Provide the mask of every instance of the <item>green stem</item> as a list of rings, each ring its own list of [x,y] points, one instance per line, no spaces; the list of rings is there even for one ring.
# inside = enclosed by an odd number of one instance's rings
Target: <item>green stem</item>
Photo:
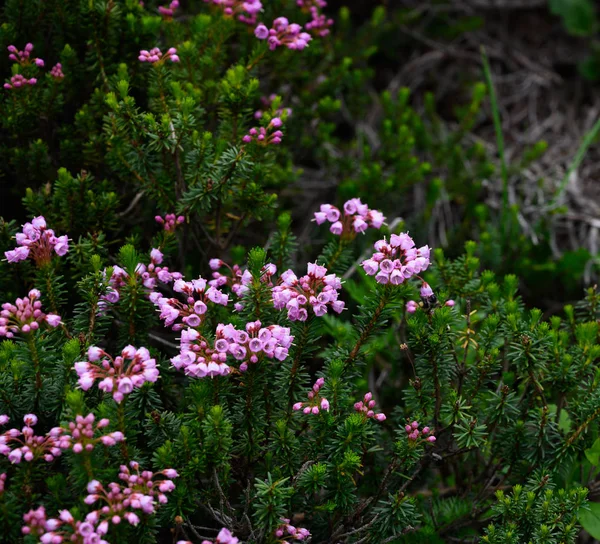
[[[355,360],[362,347],[369,338],[378,322],[381,315],[391,297],[393,286],[385,285],[380,301],[367,325],[363,329],[361,334],[345,362],[345,367],[348,368]]]
[[[34,407],[34,411],[38,412],[39,401],[39,397],[42,387],[42,377],[40,364],[39,355],[35,341],[31,332],[26,335],[27,343],[28,347],[34,367],[35,379],[35,390]]]
[[[312,322],[312,316],[304,322],[298,338],[298,343],[295,351],[291,369],[290,372],[290,379],[288,391],[288,404],[287,419],[290,419],[292,412],[292,407],[294,403],[294,391],[296,384],[298,371],[303,353],[304,350],[308,341],[310,326]]]
[[[123,436],[126,436],[125,421],[125,416],[124,403],[124,399],[122,402],[117,404],[118,425],[119,431],[123,432]],[[125,460],[129,461],[129,455],[127,446],[125,440],[120,442],[121,452]]]

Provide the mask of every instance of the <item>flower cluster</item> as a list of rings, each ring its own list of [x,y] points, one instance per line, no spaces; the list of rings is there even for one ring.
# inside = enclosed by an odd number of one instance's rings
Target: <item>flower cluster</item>
[[[6,483],[7,475],[6,473],[1,473],[0,476],[0,495],[4,492]]]
[[[239,544],[239,539],[233,536],[233,535],[227,528],[222,528],[214,541],[204,540],[200,544]],[[179,540],[181,541],[177,541],[177,544],[194,544],[190,541]]]
[[[27,43],[23,51],[19,51],[14,45],[9,45],[7,48],[9,52],[9,59],[21,65],[27,65],[32,62],[39,67],[43,67],[45,63],[42,58],[31,58],[31,52],[33,51],[34,47],[32,43]]]
[[[159,13],[164,17],[167,18],[171,18],[173,15],[175,10],[179,8],[179,0],[172,0],[169,5],[168,7],[160,6],[158,8]]]
[[[149,51],[145,50],[141,50],[139,54],[138,58],[140,62],[147,62],[153,64],[162,63],[166,61],[167,59],[175,63],[180,61],[179,57],[178,57],[176,48],[169,48],[164,55],[157,46]]]
[[[225,15],[235,17],[240,21],[249,25],[255,25],[257,20],[257,15],[262,9],[262,4],[260,0],[203,0],[207,3],[210,3],[218,5],[223,9]]]
[[[307,529],[303,528],[297,528],[290,524],[290,519],[282,518],[280,524],[275,531],[275,536],[278,540],[279,544],[289,544],[288,539],[292,539],[301,541],[306,539],[310,537],[311,533]]]
[[[151,262],[147,266],[141,263],[138,264],[135,270],[136,274],[142,278],[143,285],[147,288],[151,290],[155,288],[158,281],[165,284],[169,284],[175,281],[182,279],[182,274],[178,272],[170,272],[168,268],[159,266],[163,261],[164,256],[160,250],[156,249],[152,249],[150,255]]]
[[[125,464],[120,466],[119,478],[123,484],[113,482],[108,484],[108,491],[97,479],[89,482],[87,488],[89,494],[85,497],[84,502],[90,505],[102,499],[107,505],[101,508],[100,512],[103,516],[110,517],[113,524],[118,524],[122,518],[134,525],[139,524],[139,517],[131,510],[140,510],[145,514],[155,514],[157,504],[166,504],[168,500],[165,494],[176,488],[172,479],[178,477],[178,473],[173,469],[166,469],[157,473],[149,471],[139,471],[139,463],[131,461],[128,468]],[[155,480],[155,476],[163,476],[168,479]]]
[[[172,364],[176,369],[183,370],[186,375],[196,378],[223,376],[228,375],[231,371],[230,367],[226,364],[228,344],[225,345],[217,339],[213,346],[194,329],[189,328],[181,332],[180,347],[180,353],[171,359]]]
[[[208,282],[211,286],[217,288],[228,285],[234,294],[240,299],[249,291],[249,286],[252,281],[252,276],[249,270],[242,270],[238,264],[231,267],[226,263],[219,259],[211,259],[209,263],[213,273],[213,279]],[[271,285],[271,279],[277,270],[276,265],[269,263],[262,268],[260,281]],[[243,308],[243,302],[237,302],[233,305],[236,311],[241,311]],[[225,266],[231,274],[222,274],[219,270]]]
[[[430,263],[430,250],[427,245],[417,249],[413,240],[406,232],[399,235],[392,234],[389,244],[386,240],[379,240],[374,245],[376,251],[371,258],[361,262],[367,275],[374,275],[377,282],[384,284],[398,285],[426,270]]]
[[[282,274],[280,278],[281,284],[275,286],[272,291],[273,304],[276,309],[286,308],[288,318],[292,321],[306,321],[308,314],[307,307],[311,307],[316,316],[321,316],[327,313],[329,307],[336,313],[341,313],[345,306],[344,302],[338,299],[338,291],[341,287],[341,279],[334,274],[327,275],[327,269],[315,263],[308,263],[308,273],[300,278],[296,277],[292,270],[288,270]]]
[[[139,388],[146,382],[156,382],[159,376],[159,372],[157,368],[155,359],[151,358],[147,349],[143,347],[138,349],[128,344],[122,351],[120,356],[113,358],[100,348],[93,346],[88,349],[88,361],[77,362],[74,366],[79,378],[78,382],[81,388],[85,391],[89,390],[97,379],[101,380],[97,387],[107,393],[112,393],[113,399],[118,403],[122,402],[124,396],[132,392],[134,388]]]
[[[180,293],[185,296],[185,303],[177,299],[164,297],[156,291],[150,295],[150,300],[158,307],[160,319],[164,321],[165,326],[177,331],[181,330],[186,326],[194,328],[199,326],[208,309],[207,302],[226,306],[228,302],[228,296],[218,289],[211,286],[207,287],[207,281],[201,277],[188,283],[182,279],[176,280],[173,287],[174,291]],[[175,323],[180,318],[183,323]]]
[[[69,249],[68,236],[65,235],[57,237],[52,229],[48,229],[44,216],[39,216],[23,225],[23,231],[15,236],[18,246],[13,250],[6,251],[5,255],[8,261],[12,263],[22,261],[31,256],[38,266],[50,261],[53,253],[63,257]]]
[[[182,278],[182,274],[178,272],[172,272],[166,267],[159,266],[163,261],[164,256],[160,250],[156,249],[152,249],[150,253],[150,264],[146,265],[142,263],[138,263],[135,269],[135,275],[141,279],[144,286],[149,290],[148,295],[150,297],[158,282],[169,284]],[[118,266],[113,266],[111,276],[108,283],[108,290],[101,298],[100,311],[102,312],[107,303],[115,304],[120,298],[120,291],[125,284],[129,275],[125,270]]]
[[[308,402],[298,402],[293,405],[293,410],[297,411],[302,410],[304,414],[319,414],[320,410],[329,411],[330,404],[328,400],[320,395],[319,392],[325,382],[325,378],[318,378],[312,389],[307,395],[309,400]]]
[[[130,467],[136,472],[132,474],[126,466],[121,465],[119,477],[125,484],[110,483],[107,490],[95,479],[87,485],[88,494],[85,499],[86,504],[93,504],[99,500],[107,503],[99,509],[86,514],[85,521],[76,521],[69,510],[60,510],[58,518],[47,518],[46,512],[43,506],[28,512],[23,517],[25,524],[21,531],[25,535],[37,536],[43,544],[56,544],[67,541],[76,542],[83,544],[110,544],[102,538],[107,534],[110,524],[117,525],[123,520],[134,526],[140,522],[140,518],[133,510],[141,511],[145,514],[155,514],[156,503],[164,504],[168,501],[165,494],[176,488],[171,479],[179,476],[175,470],[167,469],[155,474],[148,471],[139,472],[139,463],[131,461]],[[155,481],[154,477],[159,475],[169,478]]]
[[[107,418],[101,419],[94,427],[95,415],[91,413],[84,417],[80,415],[76,416],[75,422],[70,422],[68,426],[73,453],[91,452],[99,442],[106,446],[112,446],[119,442],[125,440],[123,433],[119,431],[109,433],[96,436],[98,432],[102,433],[104,428],[108,426],[110,422]]]
[[[57,63],[56,65],[51,68],[50,74],[53,78],[58,79],[62,79],[64,78],[64,74],[62,71],[62,67],[61,63]]]
[[[327,221],[331,223],[330,230],[334,235],[341,235],[352,236],[356,233],[362,233],[366,231],[368,227],[379,229],[384,223],[385,217],[380,211],[374,210],[370,210],[366,204],[363,204],[359,198],[354,198],[347,201],[343,207],[343,216],[338,208],[330,204],[322,204],[319,211],[314,213],[314,219],[319,226]]]
[[[267,145],[271,144],[276,145],[280,143],[283,135],[283,131],[279,130],[283,123],[279,117],[274,117],[269,123],[267,127],[252,127],[249,131],[242,139],[244,143],[255,142],[262,145]]]
[[[272,94],[268,96],[262,96],[260,99],[264,109],[257,110],[254,114],[254,119],[261,119],[266,111],[270,109],[272,102],[277,98],[277,94]],[[279,108],[275,111],[275,115],[279,117],[284,116],[289,118],[292,114],[292,108]]]
[[[62,454],[62,450],[70,448],[70,437],[64,435],[64,429],[57,427],[53,428],[44,436],[36,436],[32,427],[36,425],[38,421],[37,415],[32,414],[26,414],[23,419],[25,424],[21,430],[14,428],[7,431],[0,436],[0,454],[7,456],[9,461],[14,464],[19,464],[22,460],[29,462],[43,457],[45,461],[50,462]],[[8,416],[0,415],[0,425],[5,425],[9,420]]]
[[[376,403],[371,392],[364,395],[363,401],[360,401],[354,404],[354,408],[357,412],[361,412],[368,418],[372,418],[376,420],[381,422],[386,420],[385,414],[381,413],[375,413],[374,410]]]
[[[270,30],[267,26],[261,23],[256,27],[254,32],[256,37],[261,40],[268,39],[268,45],[270,50],[274,50],[280,46],[285,46],[289,49],[296,50],[301,50],[307,47],[308,43],[312,38],[310,34],[302,31],[302,26],[295,23],[290,24],[287,18],[283,17],[279,17],[273,21],[273,25]]]
[[[436,441],[436,438],[433,434],[433,430],[426,426],[421,430],[419,430],[419,423],[416,421],[411,422],[413,423],[405,425],[405,430],[409,440],[416,441],[420,438],[428,442],[432,443]]]
[[[330,32],[329,27],[333,26],[333,19],[327,17],[319,11],[327,6],[327,2],[324,0],[297,0],[297,5],[304,11],[308,11],[312,18],[310,22],[306,24],[306,29],[313,32],[317,35],[322,37],[328,35]]]
[[[29,290],[28,297],[16,299],[14,304],[8,303],[4,303],[0,312],[0,337],[12,338],[15,333],[28,333],[39,328],[40,323],[45,322],[52,327],[56,327],[62,322],[58,315],[52,313],[46,314],[42,311],[42,304],[39,299],[41,295],[40,291],[36,289]]]
[[[17,74],[11,77],[10,83],[5,83],[4,86],[5,89],[14,89],[22,87],[29,85],[32,86],[37,83],[37,78],[26,78],[20,74]]]
[[[177,216],[174,214],[167,214],[164,218],[159,215],[155,216],[155,221],[163,226],[164,230],[168,232],[173,232],[178,224],[182,224],[185,220],[185,216]]]
[[[260,321],[246,323],[246,332],[235,329],[233,325],[219,324],[216,329],[215,340],[212,344],[197,331],[193,329],[188,329],[182,332],[180,344],[180,354],[171,359],[173,366],[179,370],[183,370],[187,375],[200,378],[228,374],[232,371],[226,363],[228,355],[241,362],[239,369],[242,373],[247,370],[249,364],[254,364],[265,358],[276,359],[282,361],[287,357],[289,348],[294,337],[290,335],[290,329],[276,325],[263,327]]]

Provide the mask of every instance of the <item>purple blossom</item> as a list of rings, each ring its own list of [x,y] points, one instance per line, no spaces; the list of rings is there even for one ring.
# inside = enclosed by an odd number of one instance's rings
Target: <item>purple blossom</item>
[[[52,229],[48,229],[45,220],[43,216],[39,216],[32,219],[31,223],[24,223],[22,232],[17,233],[15,237],[18,245],[15,249],[5,252],[5,256],[10,263],[24,260],[30,257],[34,260],[37,266],[43,265],[51,260],[53,252],[62,257],[66,254],[69,248],[69,241],[66,235],[57,237]]]
[[[28,297],[16,299],[14,304],[8,303],[4,303],[0,312],[0,337],[12,338],[17,333],[22,333],[26,334],[38,329],[41,323],[46,322],[49,327],[57,327],[61,322],[61,318],[55,314],[45,314],[42,310],[42,304],[40,300],[41,295],[40,291],[36,289],[29,290]]]
[[[100,380],[98,386],[102,391],[112,394],[114,400],[118,403],[122,402],[125,395],[131,393],[134,388],[140,388],[146,382],[156,383],[159,375],[155,359],[151,358],[147,349],[143,347],[138,349],[128,344],[122,351],[120,356],[113,358],[104,351],[94,346],[88,349],[88,361],[82,361],[75,363],[74,368],[79,378],[79,385],[85,391],[91,388],[96,380]]]
[[[374,275],[377,282],[384,284],[398,285],[426,270],[430,263],[430,250],[427,245],[417,249],[412,238],[406,232],[399,235],[392,234],[389,244],[385,239],[377,241],[374,245],[375,251],[371,258],[365,260],[362,264],[363,268],[368,275]]]
[[[344,302],[338,299],[341,280],[334,274],[327,274],[327,269],[314,263],[308,263],[308,273],[298,279],[291,269],[282,274],[279,280],[280,283],[273,288],[272,293],[273,304],[276,309],[287,309],[288,318],[292,321],[305,321],[308,317],[308,308],[310,307],[316,316],[323,316],[330,308],[337,313],[341,313],[345,306]]]

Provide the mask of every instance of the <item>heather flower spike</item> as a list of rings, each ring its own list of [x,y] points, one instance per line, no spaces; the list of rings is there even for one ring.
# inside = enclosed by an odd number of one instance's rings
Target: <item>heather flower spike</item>
[[[159,372],[157,368],[155,359],[151,358],[147,349],[143,347],[138,349],[128,344],[118,357],[113,358],[100,348],[93,346],[88,349],[88,361],[75,362],[75,370],[79,378],[79,385],[85,391],[89,390],[94,384],[96,380],[100,380],[98,388],[107,393],[111,393],[115,402],[121,403],[126,395],[132,392],[134,388],[140,388],[146,382],[156,382],[159,376]]]
[[[433,434],[433,430],[426,426],[421,429],[419,429],[420,424],[416,421],[413,421],[412,423],[405,425],[405,431],[408,437],[409,441],[414,442],[420,442],[425,441],[433,444],[436,440],[436,438]]]
[[[305,528],[298,528],[292,525],[290,519],[286,518],[282,518],[280,524],[275,531],[274,536],[278,539],[277,542],[283,544],[289,540],[294,540],[303,541],[308,539],[312,534]]]
[[[97,480],[90,481],[87,486],[88,494],[83,501],[89,506],[101,502],[100,508],[87,514],[83,521],[77,521],[69,510],[60,510],[58,518],[47,518],[45,508],[41,506],[26,513],[23,517],[25,524],[22,529],[23,534],[37,537],[42,544],[57,544],[70,541],[82,544],[110,544],[102,538],[108,533],[111,525],[119,525],[124,521],[133,526],[137,526],[141,522],[140,515],[151,515],[155,513],[158,506],[169,502],[166,494],[176,489],[172,479],[179,477],[174,469],[168,469],[155,473],[148,471],[140,471],[138,462],[132,461],[129,466],[121,465],[119,476],[120,483],[112,482],[105,486]]]
[[[226,16],[237,18],[239,21],[249,25],[255,25],[257,20],[257,15],[262,9],[262,4],[260,0],[204,0],[204,2],[214,4],[220,7]]]
[[[207,280],[200,278],[187,282],[182,279],[178,279],[174,282],[173,289],[176,293],[180,293],[184,301],[174,298],[168,298],[155,291],[150,296],[150,300],[154,303],[160,313],[159,318],[164,321],[165,327],[170,327],[177,332],[187,327],[196,328],[204,321],[205,315],[208,310],[208,304],[213,304],[226,306],[229,301],[229,297],[217,288],[208,285]]]
[[[255,364],[264,359],[276,359],[280,361],[286,360],[293,338],[290,334],[290,329],[275,324],[264,328],[259,320],[246,324],[245,331],[235,329],[232,324],[225,325],[221,324],[217,326],[214,342],[210,342],[194,329],[188,329],[182,332],[180,344],[181,353],[171,360],[174,367],[185,372],[189,376],[201,378],[229,374],[231,370],[227,362],[228,355],[240,363],[239,369],[242,373],[248,369],[249,364]]]
[[[38,67],[44,67],[45,64],[43,59],[39,58],[31,58],[31,53],[34,48],[33,44],[27,43],[23,51],[19,51],[14,45],[10,45],[6,48],[9,52],[8,58],[22,66],[33,64]]]
[[[139,53],[138,60],[141,62],[146,62],[150,64],[161,64],[168,60],[174,63],[176,63],[180,61],[176,48],[172,47],[168,49],[164,55],[157,46],[149,51],[147,50],[141,50]]]
[[[18,246],[13,250],[6,251],[5,255],[8,262],[13,263],[25,260],[31,257],[38,267],[51,261],[54,253],[59,256],[63,256],[69,251],[69,243],[68,236],[65,235],[57,237],[52,229],[47,228],[46,219],[42,216],[38,216],[23,225],[23,230],[15,236]]]
[[[41,294],[38,289],[33,289],[29,292],[27,297],[16,299],[14,304],[8,303],[4,303],[0,312],[0,337],[12,338],[15,334],[20,333],[27,334],[38,329],[40,325],[45,322],[48,326],[54,328],[61,324],[61,318],[57,315],[52,313],[46,314],[42,311],[42,304],[40,300]]]
[[[326,380],[322,377],[317,379],[311,390],[308,394],[308,402],[298,402],[293,405],[293,410],[298,411],[302,410],[303,414],[311,414],[316,415],[323,411],[329,411],[330,405],[328,400],[324,397],[320,395],[320,390],[323,386]]]
[[[376,402],[373,398],[372,392],[367,392],[369,393],[365,394],[363,400],[358,402],[354,404],[354,409],[358,412],[363,413],[367,418],[371,418],[381,422],[386,420],[385,414],[381,413],[375,413]]]
[[[158,9],[159,13],[166,19],[169,19],[173,17],[174,13],[179,7],[179,0],[172,0],[168,6],[167,7],[163,6],[159,6]]]
[[[155,216],[155,221],[163,226],[165,231],[170,233],[174,232],[177,226],[185,222],[185,216],[177,216],[174,214],[167,214],[163,217],[159,215]]]
[[[268,40],[268,45],[270,50],[274,50],[278,47],[283,46],[293,50],[301,50],[305,48],[312,39],[311,35],[302,31],[302,26],[295,23],[290,24],[287,18],[283,17],[279,17],[273,21],[272,29],[267,28],[267,26],[261,23],[256,27],[254,32],[256,37],[261,40]]]
[[[283,123],[280,117],[274,117],[269,123],[267,127],[251,128],[247,134],[241,139],[245,143],[249,143],[254,142],[260,145],[276,145],[282,142],[283,132],[279,129]]]
[[[73,453],[91,452],[99,444],[106,446],[112,446],[126,439],[121,431],[117,431],[104,434],[103,429],[107,427],[110,423],[108,419],[102,419],[96,423],[94,414],[91,413],[86,416],[77,415],[75,421],[68,424],[68,430],[72,446]]]
[[[375,276],[377,283],[398,285],[426,270],[430,263],[430,250],[427,245],[417,249],[412,238],[406,232],[399,235],[392,234],[390,241],[380,240],[374,244],[375,252],[372,257],[362,262],[362,267],[367,275]]]
[[[330,230],[333,234],[348,238],[352,238],[358,233],[364,233],[368,227],[379,229],[384,224],[385,216],[380,212],[376,210],[370,210],[366,204],[363,204],[359,198],[354,198],[347,201],[343,207],[343,212],[336,207],[330,204],[322,204],[319,211],[314,214],[314,221],[319,225],[327,222],[331,223]]]
[[[327,274],[327,269],[315,263],[309,263],[307,274],[299,278],[290,269],[282,274],[279,280],[280,283],[273,288],[272,293],[273,304],[276,309],[287,309],[287,317],[292,321],[307,321],[309,307],[316,316],[322,316],[330,309],[339,314],[344,309],[345,303],[338,299],[341,280],[334,274]]]
[[[234,310],[241,311],[244,306],[241,300],[248,291],[252,280],[252,276],[249,270],[244,270],[238,265],[231,266],[219,259],[210,259],[209,265],[213,271],[212,275],[213,279],[208,282],[211,287],[218,288],[228,286],[231,290],[240,300],[234,304]],[[277,271],[277,267],[273,263],[269,263],[264,266],[260,279],[262,283],[272,286],[271,279]],[[218,272],[225,267],[230,274]]]
[[[33,428],[38,422],[37,416],[33,414],[26,414],[23,419],[25,424],[21,430],[15,428],[11,429],[0,435],[0,455],[5,455],[12,464],[20,464],[22,461],[29,462],[42,458],[49,463],[62,454],[62,451],[70,447],[70,437],[66,436],[64,429],[57,427],[53,428],[44,436],[39,436],[35,435]],[[5,416],[0,416],[0,422],[6,423],[9,419]]]

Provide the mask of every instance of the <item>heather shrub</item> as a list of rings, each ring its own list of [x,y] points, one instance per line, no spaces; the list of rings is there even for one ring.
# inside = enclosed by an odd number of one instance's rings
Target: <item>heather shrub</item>
[[[391,27],[382,9],[358,26],[345,8],[332,21],[325,1],[267,2],[237,0],[163,3],[109,0],[105,2],[6,2],[0,44],[7,48],[0,153],[5,200],[0,237],[0,539],[5,542],[237,544],[433,542],[576,542],[582,526],[595,537],[600,534],[593,484],[600,466],[598,348],[599,293],[588,287],[581,301],[548,315],[523,303],[518,277],[499,265],[499,255],[516,262],[523,247],[515,209],[496,214],[481,206],[482,178],[494,176],[496,163],[481,146],[466,139],[491,85],[476,84],[454,127],[441,120],[429,94],[425,115],[411,105],[408,91],[382,92],[381,146],[364,143],[361,132],[344,133],[339,119],[360,117],[371,99],[361,88],[373,75],[369,60]],[[465,223],[430,250],[429,223],[435,206],[459,206]],[[339,183],[326,199],[301,189],[301,168],[316,165]],[[409,191],[424,191],[426,206],[404,219]],[[303,202],[312,223],[306,243],[306,219],[297,204]],[[520,165],[543,152],[543,144],[527,154]]]

